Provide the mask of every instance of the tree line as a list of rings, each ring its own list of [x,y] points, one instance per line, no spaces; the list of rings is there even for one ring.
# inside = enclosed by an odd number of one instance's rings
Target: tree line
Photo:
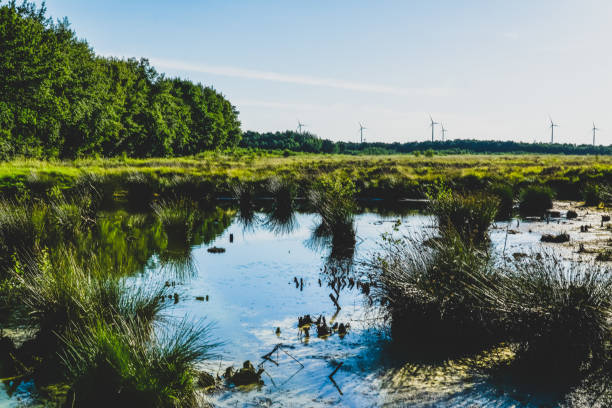
[[[396,143],[371,142],[359,143],[326,140],[308,132],[299,132],[288,130],[283,132],[270,132],[262,133],[251,131],[246,131],[239,145],[245,148],[275,150],[285,150],[291,152],[326,153],[355,154],[402,154],[406,153],[431,155],[436,154],[555,154],[580,155],[612,155],[612,146],[601,146],[566,144],[528,143],[508,141],[458,139],[445,141],[435,141]]]
[[[38,9],[33,3],[24,2],[18,6],[14,0],[0,6],[0,159],[6,159],[16,155],[41,158],[71,158],[96,155],[106,156],[159,157],[190,155],[204,150],[233,147],[240,141],[241,133],[238,112],[224,96],[212,88],[178,78],[168,78],[154,69],[146,59],[120,59],[97,56],[86,41],[78,39],[69,26],[67,19],[55,21],[47,17],[44,5]]]

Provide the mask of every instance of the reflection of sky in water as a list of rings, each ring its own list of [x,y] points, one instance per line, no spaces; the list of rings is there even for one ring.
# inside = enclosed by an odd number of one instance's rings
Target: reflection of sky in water
[[[291,233],[278,235],[256,225],[245,230],[237,221],[210,245],[227,248],[224,254],[209,254],[204,246],[192,249],[197,273],[182,286],[183,300],[171,310],[173,315],[207,319],[215,324],[214,335],[225,343],[220,349],[221,359],[205,364],[209,371],[222,373],[227,366],[241,367],[243,360],[250,360],[256,365],[262,361],[261,357],[281,342],[286,347],[274,355],[280,365],[265,362],[265,386],[258,390],[223,393],[210,397],[218,404],[231,406],[257,404],[277,406],[304,406],[321,405],[360,406],[408,404],[419,406],[470,406],[475,403],[484,406],[515,406],[516,400],[503,389],[491,386],[471,373],[461,361],[437,366],[399,364],[387,348],[388,340],[372,319],[372,314],[364,304],[364,296],[355,288],[341,290],[339,300],[342,310],[335,316],[334,321],[351,323],[352,331],[342,340],[336,335],[324,340],[317,338],[312,329],[309,341],[300,338],[296,327],[298,316],[324,314],[329,322],[336,310],[328,295],[332,292],[322,271],[328,253],[315,251],[307,244],[318,217],[307,214],[297,214],[297,226]],[[381,233],[392,231],[394,218],[382,218],[374,214],[363,214],[356,218],[357,242],[355,259],[362,259],[378,248]],[[418,233],[432,224],[428,216],[412,215],[403,218],[402,233]],[[507,251],[514,251],[520,245],[531,244],[531,238],[508,236]],[[506,230],[493,231],[492,237],[497,246],[503,245]],[[341,361],[342,366],[334,377],[343,394],[339,392],[327,377]],[[294,277],[305,282],[302,291],[294,285]],[[195,296],[210,296],[209,302],[196,301]],[[529,406],[530,396],[520,396],[524,406]],[[234,233],[234,243],[229,242],[229,233]],[[281,335],[275,335],[276,326],[281,328]],[[293,358],[304,364],[303,369]],[[531,399],[537,405],[539,399]],[[161,279],[169,278],[162,274]]]
[[[191,248],[195,269],[186,276],[153,267],[148,274],[159,281],[176,280],[182,300],[166,312],[175,317],[205,318],[214,324],[213,336],[225,343],[219,349],[220,359],[207,362],[205,368],[214,374],[230,365],[239,368],[245,359],[259,365],[262,356],[272,350],[276,344],[282,343],[285,348],[272,356],[280,365],[265,362],[264,386],[257,390],[220,393],[210,397],[214,403],[223,406],[313,406],[320,405],[355,406],[390,405],[469,407],[475,404],[482,407],[538,406],[547,399],[541,395],[535,397],[504,386],[495,387],[468,369],[475,361],[451,361],[437,365],[405,363],[389,350],[387,338],[373,320],[371,309],[365,307],[365,297],[355,288],[341,289],[338,301],[342,308],[335,316],[336,309],[329,297],[332,292],[322,271],[328,254],[314,250],[307,244],[318,218],[309,214],[296,214],[296,229],[287,234],[276,234],[258,224],[246,230],[236,221],[210,245]],[[372,213],[356,216],[357,240],[355,259],[364,259],[378,247],[381,234],[392,230],[396,217],[383,218]],[[296,326],[298,315],[326,316],[328,322],[349,322],[352,329],[343,340],[335,335],[320,340],[312,329],[310,339],[299,338]],[[520,250],[526,252],[539,242],[539,235],[525,233],[507,236],[506,255]],[[421,215],[403,216],[402,233],[418,233],[433,224],[429,218]],[[506,239],[505,224],[499,224],[500,228],[492,231],[491,236],[495,246],[501,250]],[[342,366],[334,377],[343,394],[339,392],[327,377],[341,361]],[[210,254],[206,249],[213,246],[226,248],[225,254]],[[508,358],[508,350],[501,349],[496,357],[484,354],[482,358]],[[8,404],[0,393],[0,407],[17,406],[14,398]],[[295,287],[294,277],[304,282],[303,291]],[[207,296],[210,301],[197,301],[195,296]],[[228,242],[230,233],[234,235],[233,243]],[[280,335],[274,334],[277,327],[281,329]]]

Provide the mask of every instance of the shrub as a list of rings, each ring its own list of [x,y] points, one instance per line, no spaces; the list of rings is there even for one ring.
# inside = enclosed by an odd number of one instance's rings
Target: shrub
[[[68,402],[78,406],[154,407],[199,407],[196,389],[198,375],[196,365],[210,356],[210,351],[215,345],[207,340],[209,326],[193,326],[184,321],[176,327],[168,328],[151,333],[147,325],[139,321],[117,317],[113,322],[97,321],[86,327],[74,326],[62,339],[66,348],[63,359],[69,373],[68,377],[72,384],[72,391]]]
[[[531,186],[521,191],[519,202],[519,211],[521,215],[532,216],[540,216],[544,214],[546,210],[552,208],[553,204],[552,200],[553,196],[553,192],[550,188],[543,186]]]
[[[321,217],[321,226],[322,230],[333,235],[334,232],[346,230],[348,227],[352,228],[356,209],[355,194],[355,185],[349,178],[340,178],[324,177],[319,179],[309,194],[309,201]]]
[[[437,219],[439,227],[442,232],[451,231],[456,231],[461,238],[467,241],[480,242],[484,240],[487,236],[488,229],[495,218],[499,204],[499,199],[488,195],[480,194],[464,195],[456,193],[442,187],[435,196],[430,195],[431,202],[430,209]]]

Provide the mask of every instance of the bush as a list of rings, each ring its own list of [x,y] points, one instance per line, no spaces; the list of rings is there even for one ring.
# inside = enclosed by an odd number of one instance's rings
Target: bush
[[[488,229],[495,218],[499,204],[498,198],[483,194],[464,195],[456,193],[442,187],[435,196],[430,195],[431,199],[430,211],[437,217],[439,227],[442,233],[449,231],[456,231],[461,238],[467,241],[482,242],[487,236]]]
[[[523,190],[520,195],[519,204],[519,211],[521,215],[530,216],[541,216],[549,209],[553,207],[553,193],[550,188],[543,186],[530,186]]]
[[[309,193],[309,200],[311,204],[321,217],[321,223],[318,229],[320,235],[336,236],[342,240],[351,240],[354,244],[354,214],[356,210],[355,193],[355,184],[348,178],[340,179],[342,178],[323,177],[317,181],[313,188]]]
[[[196,390],[198,374],[196,365],[210,356],[210,350],[215,346],[207,340],[208,326],[192,326],[184,321],[176,327],[158,331],[152,334],[147,325],[137,320],[131,320],[118,317],[113,322],[99,321],[85,327],[74,326],[62,339],[66,348],[63,358],[69,374],[69,381],[73,384],[68,403],[79,406],[152,407],[199,407]]]

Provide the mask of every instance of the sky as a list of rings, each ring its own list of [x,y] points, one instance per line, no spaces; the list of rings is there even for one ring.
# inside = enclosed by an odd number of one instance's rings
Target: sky
[[[360,121],[367,129],[363,132],[368,142],[422,141],[431,139],[430,116],[445,126],[447,139],[485,139],[546,142],[550,140],[549,116],[559,126],[555,128],[555,143],[592,143],[593,120],[598,128],[597,144],[612,144],[612,118],[610,114],[612,91],[612,2],[608,0],[486,0],[310,1],[184,0],[177,2],[157,0],[46,0],[48,14],[54,18],[67,17],[78,37],[86,39],[96,53],[109,56],[147,58],[159,72],[196,81],[220,91],[239,109],[243,130],[273,131],[297,128],[298,120],[307,125],[306,130],[331,140],[358,141]],[[440,127],[435,127],[435,139],[441,138]]]

